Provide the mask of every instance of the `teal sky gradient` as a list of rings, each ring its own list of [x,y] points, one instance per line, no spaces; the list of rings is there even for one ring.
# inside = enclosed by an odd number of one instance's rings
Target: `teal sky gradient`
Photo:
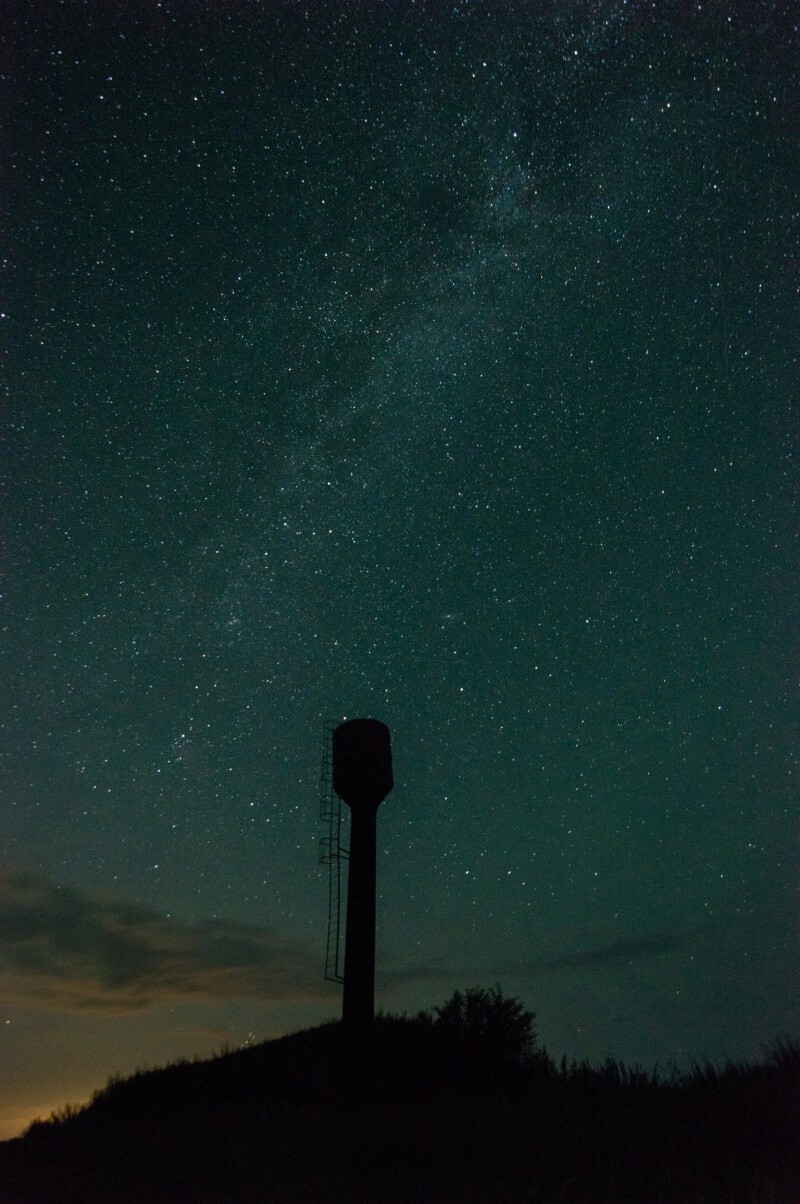
[[[373,714],[392,728],[396,788],[379,813],[378,1003],[393,1010],[434,1005],[457,987],[498,982],[536,1012],[550,1052],[644,1061],[758,1055],[762,1043],[798,1027],[793,899],[797,874],[792,681],[796,660],[793,464],[792,158],[790,34],[773,3],[654,6],[640,0],[557,3],[222,4],[201,17],[192,3],[21,4],[12,15],[12,225],[7,316],[11,354],[7,759],[3,832],[3,1051],[12,1070],[0,1108],[8,1135],[37,1113],[100,1087],[110,1073],[286,1031],[338,1013],[339,993],[322,982],[327,880],[316,860],[322,722]]]

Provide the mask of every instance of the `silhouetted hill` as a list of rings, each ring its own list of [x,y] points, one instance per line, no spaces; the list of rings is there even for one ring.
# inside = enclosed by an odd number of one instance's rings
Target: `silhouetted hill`
[[[610,1062],[595,1070],[582,1063],[558,1069],[543,1051],[527,1050],[515,1056],[488,1034],[434,1022],[431,1017],[383,1018],[358,1037],[334,1023],[204,1061],[177,1064],[110,1083],[87,1107],[32,1126],[22,1138],[0,1144],[0,1199],[5,1204],[224,1204],[259,1202],[460,1202],[495,1201],[666,1204],[798,1204],[800,1197],[800,1048],[780,1044],[763,1064],[697,1068],[689,1076],[667,1078]]]

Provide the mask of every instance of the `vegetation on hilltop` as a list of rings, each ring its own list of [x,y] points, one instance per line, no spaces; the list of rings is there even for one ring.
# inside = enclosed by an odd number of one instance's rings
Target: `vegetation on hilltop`
[[[352,1034],[336,1022],[202,1061],[180,1063],[111,1081],[84,1109],[70,1109],[31,1127],[23,1137],[0,1145],[0,1179],[6,1204],[231,1204],[383,1201],[387,1204],[491,1201],[585,1204],[796,1204],[800,1196],[800,1046],[778,1042],[760,1064],[695,1065],[690,1073],[649,1071],[611,1061],[595,1068],[584,1062],[557,1065],[537,1042],[533,1014],[498,989],[476,988],[455,994],[441,1007],[414,1017],[379,1016],[370,1030]]]

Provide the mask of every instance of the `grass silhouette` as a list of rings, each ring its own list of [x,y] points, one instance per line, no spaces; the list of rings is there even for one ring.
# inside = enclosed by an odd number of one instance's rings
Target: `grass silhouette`
[[[532,1014],[494,988],[457,993],[441,1008],[412,1017],[382,1016],[360,1034],[333,1023],[201,1061],[183,1062],[113,1080],[82,1109],[67,1107],[13,1141],[0,1143],[0,1198],[4,1204],[249,1204],[268,1202],[433,1202],[524,1201],[528,1204],[799,1204],[800,1192],[800,1045],[778,1041],[760,1063],[695,1064],[687,1074],[631,1067],[610,1060],[596,1068],[583,1061],[558,1066],[536,1042]]]

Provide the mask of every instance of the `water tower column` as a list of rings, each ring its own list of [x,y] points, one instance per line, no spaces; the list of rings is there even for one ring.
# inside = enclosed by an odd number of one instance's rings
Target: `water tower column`
[[[351,808],[351,830],[346,925],[342,1017],[345,1024],[357,1026],[371,1023],[374,1017],[375,942],[376,908],[376,856],[377,808]]]

